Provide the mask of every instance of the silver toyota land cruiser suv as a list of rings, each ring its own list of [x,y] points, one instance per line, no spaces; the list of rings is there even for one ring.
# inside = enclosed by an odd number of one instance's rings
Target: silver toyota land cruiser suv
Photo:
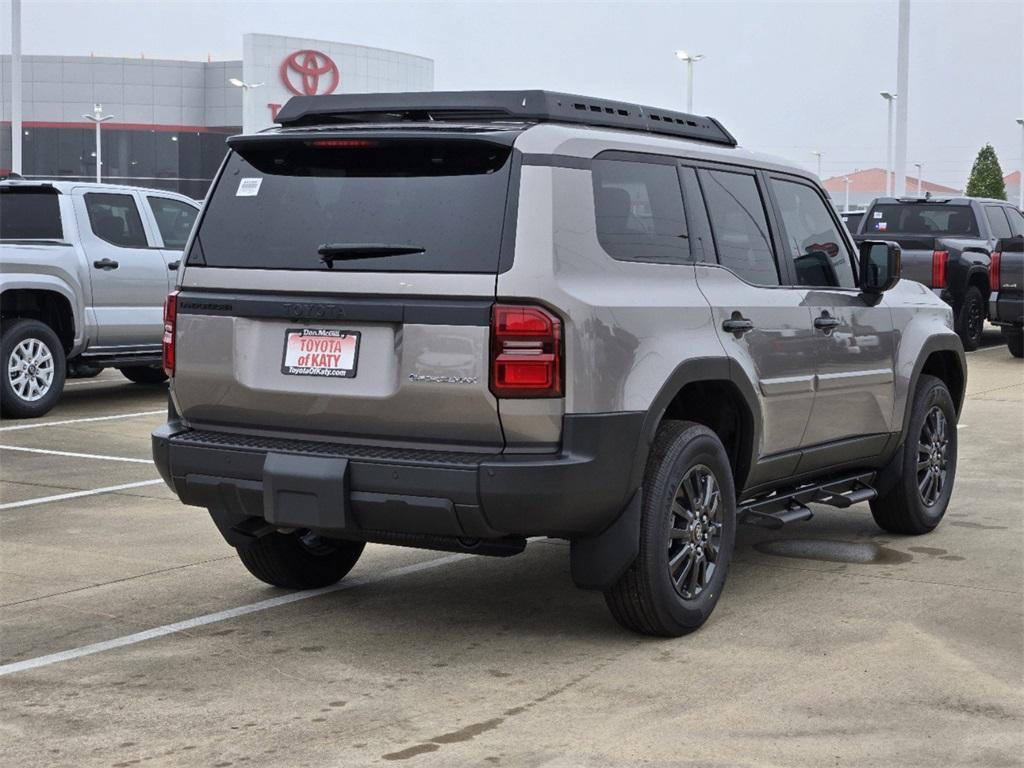
[[[867,500],[877,525],[896,534],[924,534],[939,524],[952,494],[966,366],[949,307],[919,283],[899,280],[900,248],[884,241],[854,245],[815,176],[746,150],[714,119],[627,103],[543,91],[370,94],[294,98],[278,113],[279,129],[235,137],[191,237],[165,316],[164,363],[171,377],[169,421],[153,433],[153,454],[162,476],[184,503],[205,508],[252,575],[278,587],[301,589],[333,584],[353,567],[367,542],[502,556],[520,553],[531,536],[566,538],[576,585],[603,591],[613,616],[629,630],[672,637],[700,627],[722,594],[740,521],[773,528],[812,516],[809,503],[845,507]]]

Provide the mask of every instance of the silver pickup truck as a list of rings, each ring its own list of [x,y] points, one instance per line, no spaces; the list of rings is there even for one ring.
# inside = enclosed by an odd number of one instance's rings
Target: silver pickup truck
[[[161,366],[162,310],[164,299],[174,283],[183,248],[199,209],[197,202],[172,192],[105,184],[11,180],[0,183],[0,410],[6,418],[40,417],[56,404],[67,376],[91,375],[107,367],[116,367],[133,383],[157,384],[167,379]]]

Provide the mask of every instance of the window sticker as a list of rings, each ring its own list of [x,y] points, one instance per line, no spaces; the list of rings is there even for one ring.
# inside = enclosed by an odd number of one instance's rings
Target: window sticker
[[[879,211],[875,211],[874,213],[873,211],[873,218],[876,219],[881,219],[883,216],[883,212]]]
[[[887,231],[887,222],[880,221],[876,223],[875,227],[877,231]]]
[[[241,178],[236,194],[239,197],[254,197],[258,195],[262,182],[262,178],[250,178]]]

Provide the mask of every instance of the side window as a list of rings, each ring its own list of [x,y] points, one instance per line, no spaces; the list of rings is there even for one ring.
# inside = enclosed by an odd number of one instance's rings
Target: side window
[[[855,288],[855,282],[850,251],[824,200],[812,187],[802,183],[772,178],[771,184],[783,222],[787,255],[792,261],[797,285],[806,286]]]
[[[147,200],[156,220],[165,248],[183,250],[198,212],[196,208],[180,201],[167,198],[148,196]]]
[[[1013,236],[1024,236],[1024,214],[1013,208],[1006,208],[1005,211],[1009,220],[1011,231]]]
[[[772,248],[764,206],[754,176],[740,173],[701,170],[699,176],[709,215],[719,263],[733,271],[748,282],[758,285],[777,286],[780,282]]]
[[[592,164],[596,225],[598,240],[606,252],[617,260],[662,263],[691,263],[689,240],[678,173],[676,165],[614,160],[596,159]]]
[[[1007,238],[1012,236],[1010,226],[1001,206],[985,206],[985,212],[995,238]]]
[[[130,248],[147,248],[148,244],[139,213],[133,196],[128,194],[88,193],[84,196],[92,232],[98,237],[116,246]]]

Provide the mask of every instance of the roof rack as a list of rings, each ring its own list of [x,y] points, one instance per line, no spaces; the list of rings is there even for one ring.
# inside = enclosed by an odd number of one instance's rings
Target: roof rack
[[[631,103],[539,90],[517,91],[449,91],[301,96],[291,98],[278,113],[275,121],[286,127],[313,125],[376,122],[428,121],[519,121],[569,123],[662,134],[736,147],[735,139],[716,119]]]

